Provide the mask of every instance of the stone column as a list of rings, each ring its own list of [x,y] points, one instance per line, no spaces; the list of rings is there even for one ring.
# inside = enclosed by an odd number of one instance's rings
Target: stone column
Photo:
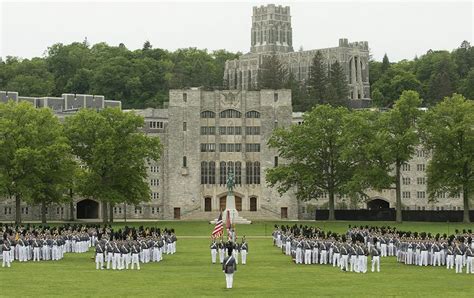
[[[355,60],[355,56],[353,56],[351,60],[351,66],[350,64],[351,72],[351,82],[350,82],[352,86],[353,92],[352,99],[356,99],[357,98],[357,94],[356,77]]]

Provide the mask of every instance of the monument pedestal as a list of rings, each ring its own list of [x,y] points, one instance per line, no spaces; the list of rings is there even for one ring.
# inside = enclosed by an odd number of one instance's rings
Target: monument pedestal
[[[228,194],[226,198],[226,208],[222,215],[223,222],[225,223],[227,219],[228,214],[229,215],[231,224],[251,224],[251,221],[241,217],[235,207],[235,198],[233,194],[232,195]],[[212,224],[215,224],[216,220],[218,219],[211,221]]]

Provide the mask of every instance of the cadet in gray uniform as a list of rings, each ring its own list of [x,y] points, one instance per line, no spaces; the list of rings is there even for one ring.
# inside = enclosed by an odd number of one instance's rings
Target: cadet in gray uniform
[[[3,261],[2,262],[2,267],[5,267],[6,264],[9,269],[11,266],[10,262],[11,252],[10,254],[11,248],[7,239],[4,239],[2,245],[1,243]]]
[[[228,257],[225,258],[223,264],[222,269],[225,274],[226,278],[226,286],[228,289],[233,287],[233,276],[235,271],[236,273],[237,269],[237,264],[235,259],[232,254],[232,248],[228,248]]]
[[[216,263],[217,253],[217,246],[218,246],[216,242],[214,241],[216,240],[212,240],[212,242],[210,246],[211,254],[211,261],[214,265]]]
[[[242,265],[244,265],[246,264],[246,260],[248,252],[248,245],[245,239],[245,235],[242,240],[241,249],[241,255]]]

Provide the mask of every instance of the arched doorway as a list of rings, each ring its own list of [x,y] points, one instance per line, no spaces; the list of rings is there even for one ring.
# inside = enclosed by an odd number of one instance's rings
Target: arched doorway
[[[235,200],[235,207],[237,211],[242,211],[242,198],[238,196],[234,196]],[[224,197],[220,197],[219,202],[219,207],[221,211],[225,210],[226,208],[226,196],[222,196]]]
[[[77,219],[96,219],[98,218],[99,210],[99,203],[93,200],[87,199],[80,201],[77,204]]]
[[[204,197],[204,211],[206,212],[210,212],[212,210],[211,199],[210,197],[206,197],[205,199]]]
[[[219,207],[220,205],[219,209],[220,211],[224,211],[226,208],[226,196],[222,197],[219,200]]]
[[[382,199],[374,199],[368,202],[367,203],[367,208],[370,210],[376,210],[385,209],[389,209],[390,205],[389,202],[386,201]]]
[[[235,204],[237,212],[238,211],[242,211],[242,199],[241,197],[237,197],[236,195],[235,200]]]
[[[257,211],[257,198],[255,197],[250,197],[250,211]]]

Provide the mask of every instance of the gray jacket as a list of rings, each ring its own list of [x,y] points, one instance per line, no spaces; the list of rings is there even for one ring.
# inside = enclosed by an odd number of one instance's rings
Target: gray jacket
[[[237,271],[237,266],[235,258],[233,256],[229,256],[224,259],[222,269],[226,274],[231,274]]]

